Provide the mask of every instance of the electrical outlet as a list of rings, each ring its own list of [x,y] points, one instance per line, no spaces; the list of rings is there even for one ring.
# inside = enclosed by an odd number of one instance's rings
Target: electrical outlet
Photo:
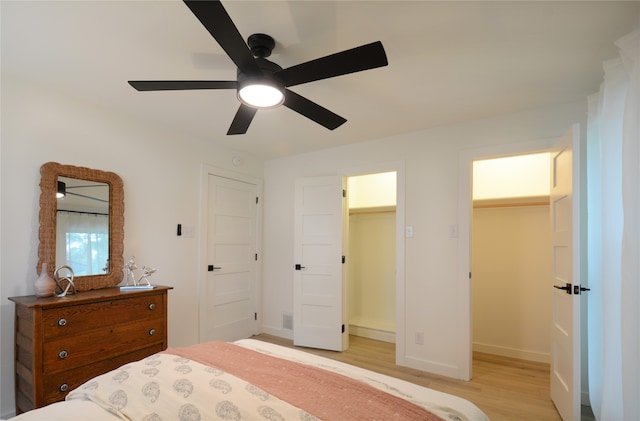
[[[420,345],[424,345],[424,332],[416,332],[415,335],[415,344]]]

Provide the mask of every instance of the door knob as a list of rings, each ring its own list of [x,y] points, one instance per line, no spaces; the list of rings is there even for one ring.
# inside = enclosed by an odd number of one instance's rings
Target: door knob
[[[554,285],[554,288],[558,289],[565,290],[567,294],[572,294],[572,284],[568,283],[564,286],[562,286]]]

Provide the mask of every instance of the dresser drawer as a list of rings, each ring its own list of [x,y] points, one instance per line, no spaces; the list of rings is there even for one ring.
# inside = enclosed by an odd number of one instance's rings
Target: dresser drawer
[[[135,361],[167,348],[167,312],[168,292],[172,287],[158,285],[151,290],[121,291],[118,287],[89,290],[63,297],[38,297],[34,295],[8,298],[15,303],[15,401],[17,414],[64,399],[68,392],[95,376],[105,373],[131,361]]]
[[[95,363],[104,359],[128,353],[134,350],[160,343],[164,343],[166,323],[164,319],[160,318],[139,322],[117,325],[110,328],[93,330],[81,335],[60,338],[48,341],[44,344],[43,357],[43,371],[47,374],[75,368]]]
[[[95,376],[106,373],[132,361],[137,361],[155,353],[162,351],[164,348],[163,344],[155,344],[155,345],[135,351],[116,357],[97,362],[91,365],[77,368],[45,376],[44,381],[44,405],[63,400],[70,391],[76,388]]]
[[[47,309],[43,311],[43,327],[45,339],[81,333],[101,327],[111,326],[136,320],[142,320],[162,317],[164,312],[163,303],[163,296],[159,294],[138,297],[113,299],[82,305],[72,305],[64,307]]]

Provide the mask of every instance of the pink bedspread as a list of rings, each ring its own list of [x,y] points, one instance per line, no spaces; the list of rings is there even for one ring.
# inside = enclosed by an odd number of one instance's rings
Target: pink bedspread
[[[410,402],[353,379],[314,367],[267,355],[225,342],[209,342],[185,348],[169,348],[164,352],[181,356],[222,370],[238,377],[287,402],[308,412],[323,420],[441,420],[441,418],[421,407]]]

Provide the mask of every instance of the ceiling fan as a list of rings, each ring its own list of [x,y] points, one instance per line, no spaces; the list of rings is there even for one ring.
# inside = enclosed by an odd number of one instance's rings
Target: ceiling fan
[[[128,81],[130,85],[138,91],[184,90],[207,89],[236,89],[238,98],[241,103],[228,131],[228,135],[245,134],[258,109],[276,107],[282,104],[332,131],[344,123],[346,119],[287,88],[292,86],[384,66],[388,64],[386,54],[380,41],[375,42],[296,65],[285,69],[267,59],[275,45],[273,38],[265,34],[252,34],[246,44],[220,1],[183,0],[184,2],[237,66],[237,81],[220,81],[198,80],[189,81],[173,80],[147,81]]]

